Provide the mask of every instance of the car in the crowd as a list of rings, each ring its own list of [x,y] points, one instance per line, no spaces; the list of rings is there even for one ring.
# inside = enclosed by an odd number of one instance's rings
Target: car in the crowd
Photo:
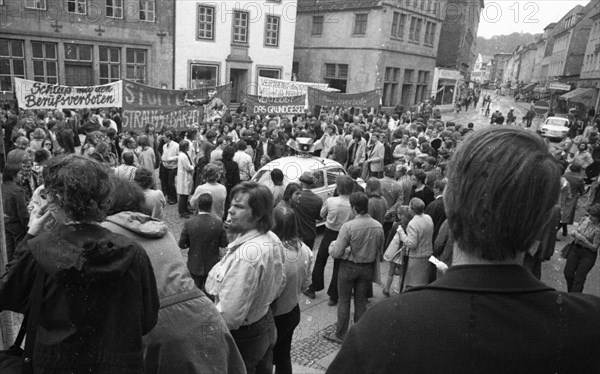
[[[299,179],[304,172],[309,172],[313,175],[315,182],[310,189],[324,201],[329,197],[333,196],[336,186],[336,181],[339,176],[347,174],[343,166],[337,162],[329,159],[307,155],[299,155],[279,158],[268,163],[259,169],[251,180],[272,187],[272,183],[270,174],[273,169],[279,169],[283,172],[284,178],[284,187],[291,183],[296,183],[300,184]]]
[[[540,127],[541,135],[545,137],[556,139],[563,139],[567,136],[569,129],[568,125],[570,121],[566,118],[562,117],[548,117]]]

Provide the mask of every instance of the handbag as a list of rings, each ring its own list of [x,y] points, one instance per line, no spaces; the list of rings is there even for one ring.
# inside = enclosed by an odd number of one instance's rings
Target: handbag
[[[42,269],[39,268],[33,286],[33,291],[28,311],[13,345],[7,350],[0,351],[0,373],[5,374],[33,374],[32,356],[36,338],[36,331],[41,309],[43,289],[46,275]],[[26,335],[27,337],[24,349],[20,348]]]
[[[563,259],[567,259],[570,254],[575,246],[575,241],[572,242],[564,246],[560,253],[560,255]]]

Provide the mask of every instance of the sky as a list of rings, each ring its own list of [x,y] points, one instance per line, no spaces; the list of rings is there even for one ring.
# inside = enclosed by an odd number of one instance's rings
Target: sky
[[[590,1],[572,0],[538,0],[534,1],[522,0],[485,0],[485,7],[482,11],[478,31],[478,36],[489,38],[495,35],[506,35],[516,32],[528,33],[535,34],[542,33],[544,28],[550,23],[559,21],[567,12],[577,5],[586,5]]]

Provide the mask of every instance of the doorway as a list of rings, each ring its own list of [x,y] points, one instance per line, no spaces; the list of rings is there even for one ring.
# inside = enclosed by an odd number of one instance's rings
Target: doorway
[[[230,99],[232,103],[240,103],[243,98],[243,95],[247,92],[248,78],[248,69],[238,69],[230,68],[230,81],[232,86],[231,89],[231,97]]]

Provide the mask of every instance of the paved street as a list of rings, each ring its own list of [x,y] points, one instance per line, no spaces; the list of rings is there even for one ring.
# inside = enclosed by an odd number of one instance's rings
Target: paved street
[[[339,345],[328,341],[321,336],[325,333],[332,331],[337,317],[336,313],[337,309],[327,305],[328,298],[325,291],[317,293],[316,300],[311,300],[303,296],[300,303],[301,313],[301,322],[295,333],[292,348],[292,357],[295,373],[319,373],[324,372],[339,350]],[[542,271],[542,280],[552,287],[562,291],[566,291],[566,286],[562,272],[566,261],[559,257],[560,251],[564,245],[571,241],[570,237],[565,238],[559,233],[557,238],[555,256],[548,262],[543,264]],[[476,128],[481,128],[489,125],[489,120],[484,117],[478,107],[477,111],[472,109],[467,112],[463,111],[459,114],[453,113],[443,113],[443,120],[449,120],[465,125],[469,122],[473,122]],[[507,113],[509,108],[514,106],[519,120],[525,113],[526,104],[514,102],[511,97],[502,96],[492,103],[492,109],[499,108],[503,114]],[[170,205],[166,210],[165,220],[169,225],[175,238],[179,238],[182,222],[177,213],[176,205]],[[600,295],[600,273],[597,265],[589,274],[584,292],[593,294]],[[382,300],[381,286],[374,284],[374,295],[369,306],[373,305]],[[587,195],[580,200],[580,208],[575,221],[579,220],[587,202]],[[333,262],[331,258],[325,270],[325,277],[327,284],[331,276]],[[321,228],[315,246],[315,251],[319,245],[322,235],[323,228]],[[387,274],[387,264],[382,264],[382,278]],[[392,290],[397,293],[399,285],[397,278]]]

